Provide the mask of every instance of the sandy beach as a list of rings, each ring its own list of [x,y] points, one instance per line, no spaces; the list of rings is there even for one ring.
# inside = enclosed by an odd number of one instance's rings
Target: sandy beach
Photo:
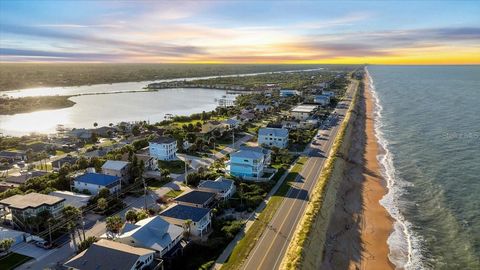
[[[328,230],[324,261],[321,269],[395,269],[388,258],[389,250],[387,240],[393,228],[393,221],[384,207],[378,202],[387,192],[384,181],[381,176],[380,167],[377,158],[380,149],[375,136],[373,115],[374,109],[374,102],[367,85],[359,101],[358,114],[355,121],[351,147],[347,158],[348,164],[344,174],[344,178],[338,189],[336,205]]]

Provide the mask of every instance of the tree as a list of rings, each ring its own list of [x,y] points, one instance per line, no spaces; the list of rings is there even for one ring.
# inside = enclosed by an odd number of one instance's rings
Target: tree
[[[119,233],[123,225],[123,222],[120,216],[116,215],[114,216],[108,217],[106,220],[106,229],[109,234],[113,236]]]
[[[191,219],[187,219],[187,221],[186,219],[183,225],[184,233],[184,234],[187,239],[190,235],[191,231],[191,227],[192,221]]]
[[[143,210],[141,212],[140,210],[137,214],[137,221],[145,219],[149,217],[149,215],[147,211]]]
[[[75,231],[79,222],[81,214],[80,210],[70,205],[66,205],[68,206],[65,206],[63,210],[62,209],[63,218],[67,223],[66,222],[66,226],[71,235],[72,240],[74,244],[75,249],[77,249],[77,245],[75,235]]]
[[[8,253],[10,249],[14,242],[14,240],[10,238],[7,238],[0,241],[0,249],[5,252]]]
[[[97,207],[100,211],[104,212],[107,209],[108,205],[107,200],[104,198],[99,198],[97,202]]]
[[[78,250],[78,252],[81,252],[89,248],[93,243],[97,242],[98,239],[94,236],[91,236],[81,242],[79,245]]]
[[[97,197],[100,198],[106,198],[110,196],[110,190],[107,188],[103,188],[99,190]]]
[[[97,121],[96,123],[95,121],[93,124],[94,127],[97,127],[98,125]]]
[[[131,209],[126,212],[125,217],[126,221],[131,222],[129,223],[133,223],[137,221],[137,212],[135,210]]]

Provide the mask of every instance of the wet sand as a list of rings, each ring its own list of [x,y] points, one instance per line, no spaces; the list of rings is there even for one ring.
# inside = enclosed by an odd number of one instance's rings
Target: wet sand
[[[379,147],[375,136],[373,115],[374,109],[374,102],[367,85],[359,101],[358,113],[354,125],[351,147],[347,159],[347,164],[343,180],[338,187],[336,206],[328,230],[323,264],[321,269],[395,269],[388,258],[389,250],[387,240],[393,229],[393,221],[384,207],[378,202],[386,193],[385,183],[381,176],[380,167],[377,158]]]

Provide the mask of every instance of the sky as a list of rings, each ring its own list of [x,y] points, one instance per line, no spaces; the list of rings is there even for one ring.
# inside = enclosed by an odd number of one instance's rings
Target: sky
[[[124,63],[256,63],[395,64],[480,64],[480,1],[266,1],[115,1],[111,0],[95,1],[44,1],[0,0],[0,62],[101,62]]]

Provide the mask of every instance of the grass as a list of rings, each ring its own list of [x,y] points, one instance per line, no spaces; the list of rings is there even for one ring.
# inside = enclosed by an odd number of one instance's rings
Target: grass
[[[167,179],[167,181],[152,179],[148,179],[147,181],[147,185],[149,189],[154,190],[155,190],[162,187],[167,183],[169,182]]]
[[[183,192],[182,190],[176,191],[178,190],[170,190],[169,192],[165,194],[165,196],[170,198],[174,198],[182,194]]]
[[[344,120],[341,125],[339,132],[336,138],[326,161],[320,177],[312,192],[311,191],[312,196],[306,208],[305,213],[299,223],[282,262],[280,269],[286,269],[291,270],[296,269],[300,269],[304,258],[306,241],[311,233],[316,218],[320,211],[325,195],[327,185],[332,175],[337,157],[343,143],[349,121],[358,96],[358,86]]]
[[[185,165],[184,161],[180,160],[166,161],[159,160],[158,163],[160,168],[168,169],[171,172],[169,173],[177,174],[181,174],[185,172]]]
[[[297,161],[290,172],[287,175],[283,183],[277,191],[269,200],[265,208],[251,226],[244,236],[235,247],[227,262],[223,265],[221,269],[239,269],[248,256],[270,221],[279,207],[283,199],[290,187],[290,182],[294,181],[299,174],[308,158],[306,157],[300,157]]]
[[[37,164],[35,165],[35,169],[45,171],[45,170],[48,171],[52,171],[52,164],[50,163],[46,163],[48,164]]]
[[[16,253],[11,253],[1,258],[0,259],[0,269],[7,270],[13,269],[32,259],[32,258],[27,256]]]

